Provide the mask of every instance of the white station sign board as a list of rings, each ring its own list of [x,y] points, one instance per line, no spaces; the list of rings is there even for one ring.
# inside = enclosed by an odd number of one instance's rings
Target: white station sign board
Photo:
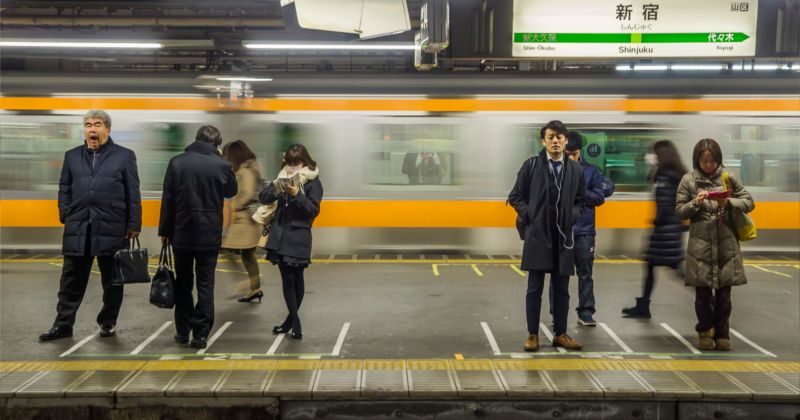
[[[707,0],[514,0],[513,29],[513,57],[601,57],[605,58],[692,57],[737,57],[754,56],[758,1]]]

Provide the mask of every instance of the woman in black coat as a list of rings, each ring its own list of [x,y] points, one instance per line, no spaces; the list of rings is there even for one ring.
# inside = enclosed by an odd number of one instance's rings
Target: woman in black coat
[[[677,270],[684,257],[683,236],[684,228],[676,214],[675,206],[677,190],[681,179],[686,172],[685,168],[673,143],[668,140],[662,140],[655,143],[652,147],[652,152],[645,157],[654,168],[649,179],[655,184],[656,216],[654,220],[654,228],[650,236],[649,245],[644,256],[647,266],[644,280],[642,297],[636,298],[636,305],[621,310],[627,317],[640,318],[650,318],[650,299],[655,282],[654,273],[654,268],[658,266],[666,266]]]
[[[291,338],[302,339],[302,329],[298,312],[304,296],[304,270],[310,264],[312,241],[311,228],[314,220],[319,213],[323,192],[322,184],[319,179],[317,165],[303,145],[296,144],[289,147],[283,156],[282,167],[276,180],[268,185],[259,195],[260,203],[267,204],[277,201],[277,209],[271,224],[271,229],[267,245],[267,259],[278,267],[281,275],[284,297],[289,313],[283,323],[272,328],[274,334],[287,333],[291,331]]]

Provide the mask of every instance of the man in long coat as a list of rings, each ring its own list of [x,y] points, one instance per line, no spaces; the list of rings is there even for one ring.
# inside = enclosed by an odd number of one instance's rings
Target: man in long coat
[[[97,317],[101,338],[116,335],[116,325],[123,297],[123,286],[112,284],[113,254],[127,245],[129,239],[136,238],[141,230],[142,211],[136,157],[133,151],[115,144],[110,136],[111,119],[105,111],[93,110],[84,115],[85,143],[66,152],[59,184],[58,201],[60,221],[64,224],[63,245],[62,249],[64,260],[58,296],[57,316],[52,328],[38,337],[41,342],[72,336],[76,314],[85,294],[94,258],[97,257],[103,291],[103,306]]]
[[[539,347],[538,335],[542,293],[545,273],[550,273],[553,290],[554,335],[553,346],[579,351],[583,347],[566,334],[566,329],[569,307],[568,280],[575,273],[573,225],[582,212],[585,191],[582,169],[578,163],[566,158],[565,151],[568,130],[561,121],[551,121],[539,131],[544,149],[539,154],[526,160],[517,174],[517,180],[509,195],[508,200],[518,214],[518,228],[524,241],[521,268],[529,272],[526,296],[526,314],[529,336],[523,348],[527,351],[536,351]]]

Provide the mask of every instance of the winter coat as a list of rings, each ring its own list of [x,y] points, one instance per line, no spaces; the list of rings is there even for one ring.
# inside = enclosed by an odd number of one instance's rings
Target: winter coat
[[[254,158],[241,164],[235,174],[238,187],[238,191],[231,201],[234,212],[231,215],[232,221],[228,228],[227,235],[223,238],[222,247],[228,249],[247,249],[256,247],[264,226],[254,222],[248,210],[248,205],[257,200],[262,186],[260,182],[260,166]]]
[[[654,180],[655,186],[656,215],[653,222],[654,228],[650,236],[649,245],[644,255],[644,259],[656,266],[663,266],[676,267],[683,259],[684,252],[683,247],[683,235],[684,227],[676,213],[675,207],[677,190],[682,175],[672,172],[664,172],[655,175]]]
[[[128,230],[141,232],[142,212],[138,173],[135,152],[118,145],[110,138],[96,151],[90,151],[86,144],[66,151],[60,179],[58,195],[59,217],[64,226],[62,250],[64,255],[80,256],[85,254],[88,228],[91,223],[90,255],[97,256],[113,255],[117,250],[127,247],[126,235]]]
[[[277,210],[271,224],[271,229],[267,245],[267,250],[282,256],[286,256],[298,259],[310,260],[311,256],[312,240],[311,227],[320,210],[320,205],[323,195],[323,188],[318,176],[318,168],[314,170],[304,167],[300,170],[301,188],[297,195],[293,197],[276,189],[274,182],[269,184],[259,195],[260,203],[267,204],[277,201]],[[279,177],[285,176],[286,172],[282,169]]]
[[[224,198],[232,198],[237,192],[237,182],[229,162],[221,156],[214,145],[204,142],[195,142],[186,147],[185,152],[172,158],[168,165],[164,181],[159,228],[159,236],[170,237],[174,248],[201,251],[219,250],[221,246],[222,216]]]
[[[561,177],[561,189],[558,207],[558,220],[553,219],[551,204],[556,202],[557,194],[551,174],[546,152],[544,148],[540,154],[525,161],[518,173],[516,181],[508,197],[508,201],[515,209],[524,225],[524,241],[521,268],[525,270],[557,271],[558,275],[569,276],[574,274],[574,251],[565,247],[565,243],[571,247],[574,243],[573,226],[582,212],[585,192],[584,181],[581,165],[565,157]],[[553,247],[554,243],[557,247],[559,267],[553,267],[554,262]],[[560,236],[555,227],[556,221],[566,237],[566,241]]]
[[[580,163],[583,171],[585,187],[584,208],[573,229],[576,236],[583,235],[596,236],[595,219],[595,208],[604,204],[605,198],[610,197],[613,193],[615,189],[615,184],[608,178],[603,175],[599,168],[589,163],[581,156]]]
[[[686,174],[682,179],[678,188],[676,203],[677,214],[680,219],[690,219],[689,238],[686,256],[685,279],[688,286],[719,288],[747,283],[738,240],[731,226],[730,211],[734,208],[747,213],[754,209],[754,201],[734,174],[730,172],[730,181],[733,191],[727,207],[722,213],[721,223],[716,201],[707,199],[697,206],[694,199],[700,191],[724,191],[722,173],[724,168],[720,167],[710,177],[697,170]]]

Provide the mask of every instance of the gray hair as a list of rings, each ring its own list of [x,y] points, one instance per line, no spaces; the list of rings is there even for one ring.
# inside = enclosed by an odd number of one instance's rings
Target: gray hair
[[[102,120],[105,126],[110,129],[111,127],[111,119],[109,115],[105,111],[101,110],[90,110],[83,116],[83,120],[84,124],[90,119],[98,119]]]

